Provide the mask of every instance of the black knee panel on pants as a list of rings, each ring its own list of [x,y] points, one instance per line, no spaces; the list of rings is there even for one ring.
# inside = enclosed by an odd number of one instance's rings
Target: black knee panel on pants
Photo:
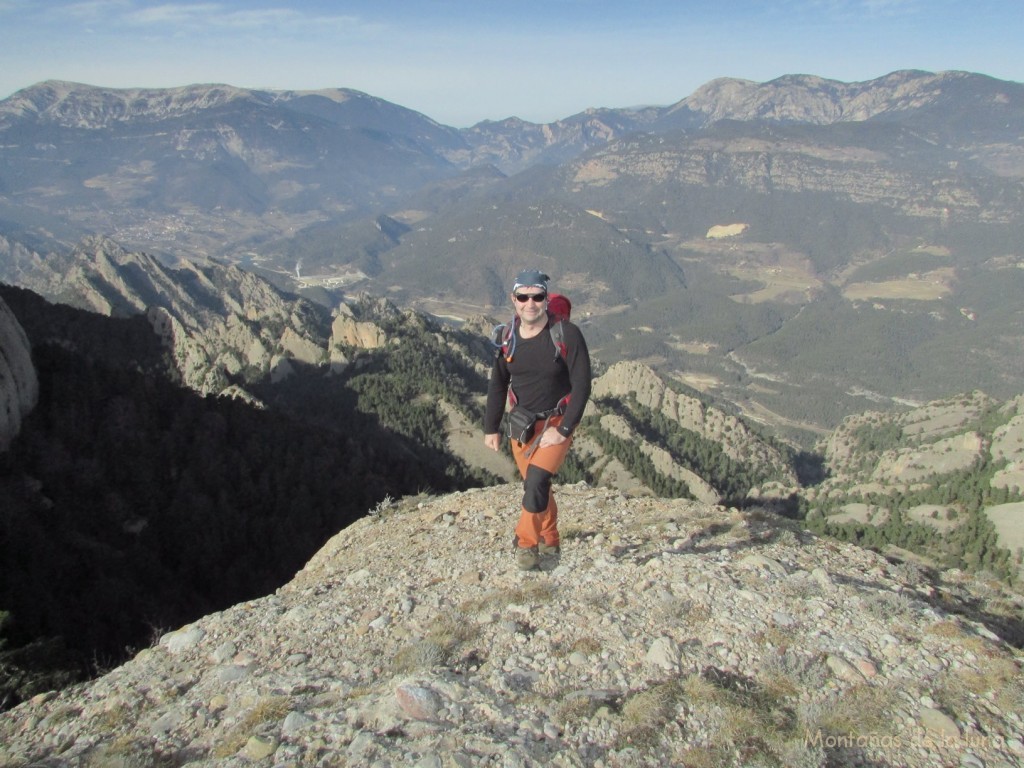
[[[553,474],[548,471],[536,466],[530,466],[527,471],[524,485],[523,508],[527,511],[533,513],[541,513],[547,509]]]

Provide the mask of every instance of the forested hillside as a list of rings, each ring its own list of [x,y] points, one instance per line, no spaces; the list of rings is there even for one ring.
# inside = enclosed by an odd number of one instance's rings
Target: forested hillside
[[[801,509],[811,530],[882,551],[897,548],[913,552],[940,568],[961,568],[1017,584],[1024,582],[1024,549],[1020,548],[1024,521],[1017,506],[1024,500],[1024,481],[1019,468],[1024,445],[1024,421],[1020,398],[1005,403],[978,392],[934,403],[900,414],[868,413],[849,417],[821,447],[830,474],[820,486],[802,491]]]

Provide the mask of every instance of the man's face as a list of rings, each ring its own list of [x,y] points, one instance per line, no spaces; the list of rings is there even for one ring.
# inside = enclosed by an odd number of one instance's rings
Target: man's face
[[[528,323],[539,320],[546,312],[546,301],[547,295],[545,290],[536,286],[522,286],[513,291],[512,298],[515,309],[521,320]]]

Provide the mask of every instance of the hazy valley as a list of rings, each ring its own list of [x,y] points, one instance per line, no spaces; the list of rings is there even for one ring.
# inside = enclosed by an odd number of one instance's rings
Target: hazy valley
[[[173,264],[178,259],[238,264],[329,307],[360,290],[436,315],[460,318],[497,311],[509,276],[524,262],[546,268],[574,299],[602,360],[642,359],[663,374],[738,405],[749,415],[808,445],[851,412],[949,396],[978,387],[999,398],[1019,391],[1021,319],[1013,298],[1020,292],[1024,168],[1022,85],[970,74],[907,71],[859,84],[795,75],[764,84],[718,79],[668,108],[588,111],[544,127],[509,119],[455,131],[419,114],[355,91],[257,92],[223,86],[128,92],[51,82],[23,90],[0,104],[4,188],[0,188],[0,234],[47,259],[95,233]],[[0,277],[31,286],[31,275],[5,257]]]

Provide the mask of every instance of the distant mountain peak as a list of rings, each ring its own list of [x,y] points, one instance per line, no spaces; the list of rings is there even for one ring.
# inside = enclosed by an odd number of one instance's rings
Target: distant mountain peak
[[[666,110],[667,114],[698,114],[707,122],[725,119],[800,122],[823,125],[836,122],[866,120],[887,113],[908,112],[931,105],[941,96],[944,86],[959,85],[965,81],[1001,83],[987,76],[961,71],[932,72],[908,69],[896,71],[869,81],[847,82],[807,74],[788,74],[767,82],[758,82],[735,78],[719,78],[709,82]],[[1020,89],[1019,84],[1004,83],[1009,89]]]
[[[257,100],[254,91],[223,84],[192,85],[170,88],[131,88],[123,89],[107,88],[65,81],[45,81],[18,92],[3,102],[0,112],[0,127],[6,122],[5,113],[25,118],[34,115],[37,119],[62,126],[97,129],[107,127],[114,123],[138,119],[164,118],[192,113],[241,99]]]

